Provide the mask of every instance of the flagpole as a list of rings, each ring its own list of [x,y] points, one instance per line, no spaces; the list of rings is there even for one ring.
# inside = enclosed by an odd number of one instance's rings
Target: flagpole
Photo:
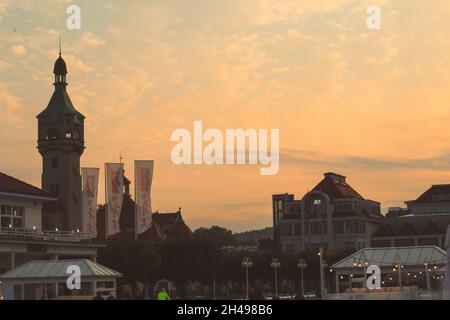
[[[104,206],[105,210],[105,241],[107,241],[108,237],[108,213],[107,196],[107,163],[105,163],[105,188],[104,192],[105,198],[105,202]]]
[[[85,231],[85,222],[84,224],[85,216],[85,208],[84,204],[85,200],[85,193],[84,195],[85,188],[84,184],[85,182],[84,175],[85,173],[83,169],[85,168],[81,168],[81,187],[82,185],[81,194],[81,221],[80,230],[83,234]]]
[[[134,211],[134,226],[135,240],[137,240],[138,236],[138,232],[137,227],[138,229],[137,208],[137,191],[136,184],[137,186],[137,181],[136,166],[137,168],[136,159],[134,162],[134,196],[135,200]]]

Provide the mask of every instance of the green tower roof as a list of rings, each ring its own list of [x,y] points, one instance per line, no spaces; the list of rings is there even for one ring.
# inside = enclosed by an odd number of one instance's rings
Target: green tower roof
[[[82,114],[75,109],[66,90],[60,86],[56,86],[55,90],[46,109],[41,112],[37,117],[44,120],[48,124],[58,123],[61,122],[63,117],[73,116],[73,122],[82,125],[84,117]]]
[[[46,109],[36,117],[47,124],[54,124],[62,122],[68,116],[72,116],[74,123],[82,125],[85,117],[75,109],[66,90],[66,86],[65,77],[67,73],[66,65],[60,53],[58,58],[55,63],[54,67],[55,81],[55,90]]]

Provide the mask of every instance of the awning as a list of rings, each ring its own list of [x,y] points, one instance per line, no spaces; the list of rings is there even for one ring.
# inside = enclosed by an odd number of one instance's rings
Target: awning
[[[437,265],[444,265],[446,262],[446,252],[437,246],[413,246],[411,247],[395,247],[373,248],[365,248],[345,258],[334,264],[331,268],[334,269],[347,269],[354,268],[356,263],[363,263],[367,262],[367,265],[377,265],[380,267],[391,267],[396,264],[400,263],[405,266],[423,266],[425,263]]]
[[[74,265],[79,266],[81,273],[81,277],[104,278],[108,278],[113,277],[117,278],[122,277],[122,274],[109,268],[92,261],[85,259],[77,259],[73,260],[50,260],[30,261],[23,265],[5,273],[0,276],[1,280],[27,280],[34,279],[32,280],[55,278],[67,278],[70,274],[66,272],[68,267]]]

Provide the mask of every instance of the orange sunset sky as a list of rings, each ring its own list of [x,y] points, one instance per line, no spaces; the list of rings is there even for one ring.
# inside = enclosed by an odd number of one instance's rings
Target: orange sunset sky
[[[101,167],[100,202],[104,199],[103,172],[104,162],[118,162],[120,149],[124,157],[126,174],[133,182],[133,159],[155,159],[155,169],[152,190],[153,211],[174,211],[179,207],[183,207],[183,216],[192,229],[215,224],[237,231],[261,228],[272,224],[271,194],[293,192],[298,199],[321,179],[324,172],[333,171],[347,176],[350,184],[365,197],[381,202],[384,210],[415,198],[432,184],[450,183],[450,2],[446,0],[378,0],[364,1],[342,0],[233,0],[74,1],[81,9],[81,30],[66,29],[66,8],[72,1],[25,1],[0,0],[0,171],[40,187],[41,158],[36,149],[37,131],[36,115],[45,108],[53,91],[53,64],[57,57],[59,33],[63,40],[63,55],[68,67],[68,92],[76,108],[86,116],[85,131],[86,150],[82,158],[82,166]],[[193,129],[193,120],[202,120],[205,128],[280,129],[280,170],[276,176],[260,176],[260,165],[173,165],[169,153],[176,143],[170,141],[171,132],[178,128]],[[372,3],[381,7],[381,30],[367,30],[367,7]]]

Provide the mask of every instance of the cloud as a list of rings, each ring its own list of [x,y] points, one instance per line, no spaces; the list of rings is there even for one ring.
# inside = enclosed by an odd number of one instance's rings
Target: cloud
[[[25,55],[27,51],[25,46],[23,45],[16,45],[12,47],[11,50],[12,53],[18,56],[23,56]]]
[[[106,42],[98,36],[96,35],[91,32],[84,32],[81,37],[79,41],[79,42],[73,47],[78,48],[82,47],[83,49],[87,47],[91,50],[94,48],[98,47],[105,44]]]
[[[2,121],[14,126],[23,126],[23,121],[19,115],[22,108],[21,104],[20,99],[14,95],[8,90],[4,84],[0,83],[0,113],[2,116]]]
[[[311,155],[309,151],[297,151],[288,149],[280,152],[281,161],[280,162],[282,166],[285,162],[289,165],[303,165],[318,166],[332,168],[348,168],[369,170],[373,171],[378,170],[411,169],[425,169],[435,171],[446,171],[450,170],[450,152],[441,153],[434,156],[425,158],[407,159],[383,158],[384,157],[376,158],[352,155],[334,156],[327,156],[316,152]]]

